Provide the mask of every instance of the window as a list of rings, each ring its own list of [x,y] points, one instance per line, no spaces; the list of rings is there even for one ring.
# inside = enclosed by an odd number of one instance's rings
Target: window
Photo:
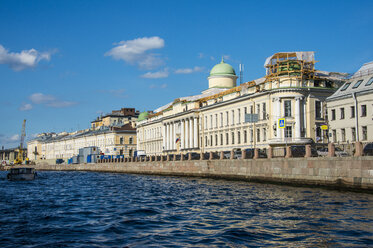
[[[335,120],[336,118],[336,114],[335,109],[332,109],[332,113],[331,116],[332,114],[332,119],[330,120]]]
[[[230,134],[226,133],[226,145],[230,144],[229,143],[229,135]]]
[[[205,116],[205,129],[207,129],[207,116]]]
[[[251,105],[250,108],[250,114],[253,114],[253,105]]]
[[[351,82],[349,82],[345,84],[341,89],[341,91],[344,91],[350,86]]]
[[[252,128],[250,131],[250,141],[253,142],[253,133],[254,135]]]
[[[120,139],[120,144],[123,144],[124,138],[122,136]]]
[[[353,87],[352,86],[353,89],[358,88],[363,81],[364,80],[361,80],[357,81]]]
[[[366,110],[366,105],[361,105],[361,117],[365,117],[367,114],[367,110],[366,112],[367,108]]]
[[[256,107],[256,112],[259,116],[260,110],[260,104],[257,104]]]
[[[218,146],[218,135],[215,135],[215,146]]]
[[[336,142],[337,138],[336,140],[337,137],[336,136],[336,130],[332,130],[332,134],[333,142]]]
[[[223,127],[223,113],[220,113],[220,117],[221,121],[220,123],[220,127]]]
[[[210,115],[210,128],[213,128],[213,117],[214,116]]]
[[[355,118],[355,106],[351,106],[350,108],[351,112],[351,118]]]
[[[322,111],[321,102],[317,100],[315,102],[315,112],[316,118],[322,118]]]
[[[340,108],[340,119],[344,119],[345,117],[345,115],[344,108]]]
[[[362,140],[367,140],[367,126],[362,126]]]
[[[233,109],[231,112],[232,121],[232,125],[234,125],[235,121],[235,120],[234,116],[235,118],[234,111]]]
[[[130,137],[129,140],[129,144],[133,144],[133,137]]]
[[[257,132],[257,138],[256,136],[257,142],[260,142],[260,130],[258,127]]]
[[[369,81],[364,85],[366,86],[370,86],[373,82],[373,77],[369,79]]]
[[[241,142],[241,134],[239,130],[237,133],[237,143],[240,144]]]
[[[227,110],[226,112],[226,124],[228,127],[229,123],[229,115]]]
[[[266,103],[263,103],[262,106],[262,118],[263,120],[267,119],[266,116],[267,115],[266,112]]]
[[[220,137],[220,145],[223,145],[223,134],[221,134]]]
[[[215,128],[219,127],[218,126],[218,114],[215,114]]]
[[[214,136],[210,135],[210,146],[213,146],[213,137]]]
[[[263,141],[266,141],[266,128],[263,128]]]
[[[207,148],[208,144],[208,140],[206,135],[205,137],[205,145]]]
[[[292,127],[290,126],[286,126],[285,129],[285,137],[290,138],[292,137]]]
[[[241,109],[238,109],[238,124],[241,123]]]
[[[346,138],[345,129],[341,129],[341,141],[344,142],[345,142]]]
[[[231,133],[232,140],[232,144],[234,144],[234,132]]]
[[[244,114],[247,114],[247,107],[244,107]]]
[[[285,100],[284,103],[284,113],[285,117],[291,117],[291,101],[289,100]]]
[[[244,134],[244,143],[247,143],[247,132],[245,129]]]
[[[351,128],[352,136],[352,141],[356,141],[356,128]]]

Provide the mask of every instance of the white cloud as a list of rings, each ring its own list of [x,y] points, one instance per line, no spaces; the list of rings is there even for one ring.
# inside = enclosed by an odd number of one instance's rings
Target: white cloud
[[[158,88],[163,89],[167,87],[167,83],[166,85],[165,83],[160,85],[153,84],[149,85],[150,90],[151,89],[155,89]]]
[[[141,77],[150,79],[167,78],[169,75],[168,69],[166,67],[165,69],[160,71],[154,72],[148,72],[142,75],[141,76]]]
[[[38,52],[38,51],[34,49],[26,50],[22,50],[22,51],[18,53],[10,52],[7,50],[1,45],[0,46],[0,64],[6,64],[12,69],[15,71],[20,71],[27,68],[32,68],[36,66],[41,60],[44,60],[49,61],[53,52]]]
[[[54,96],[50,95],[45,95],[42,93],[33,93],[29,98],[33,104],[43,104],[49,107],[58,108],[60,108],[69,107],[77,104],[77,102],[66,101],[60,100]]]
[[[105,93],[106,93],[118,98],[126,98],[129,96],[124,94],[126,91],[125,89],[113,89],[111,90],[101,90],[98,92]]]
[[[34,107],[30,104],[28,103],[24,103],[20,106],[19,110],[22,111],[27,111],[32,109]]]
[[[158,67],[163,64],[163,60],[160,58],[159,54],[150,53],[149,51],[155,49],[159,49],[164,47],[164,40],[159,37],[156,36],[152,37],[148,37],[138,38],[133,40],[121,41],[117,46],[113,48],[104,55],[109,56],[117,60],[123,60],[128,63],[132,65],[136,65],[143,69],[153,69]]]
[[[203,71],[203,67],[194,66],[196,67],[192,68],[184,68],[175,70],[175,73],[178,74],[190,74],[195,72],[199,72]]]

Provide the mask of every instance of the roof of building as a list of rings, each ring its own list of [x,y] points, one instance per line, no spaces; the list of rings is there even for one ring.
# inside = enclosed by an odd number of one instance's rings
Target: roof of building
[[[236,76],[235,70],[234,70],[232,66],[224,62],[224,59],[222,58],[221,62],[213,67],[210,72],[210,76]]]
[[[147,111],[145,111],[141,113],[140,114],[138,117],[137,121],[141,121],[147,118],[149,114]]]
[[[346,81],[334,94],[327,98],[327,101],[342,97],[350,97],[355,93],[364,93],[373,91],[373,61],[363,65],[352,77],[346,80]]]

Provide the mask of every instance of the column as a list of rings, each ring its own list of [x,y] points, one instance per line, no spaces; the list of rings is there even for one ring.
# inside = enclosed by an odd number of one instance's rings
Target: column
[[[188,149],[189,147],[189,121],[187,118],[185,121],[185,148]]]
[[[198,119],[196,118],[194,118],[194,140],[193,138],[194,142],[194,148],[198,148]]]
[[[193,118],[190,118],[189,123],[189,147],[192,148],[194,147],[193,138]]]
[[[166,150],[169,150],[169,125],[167,122],[166,127]]]
[[[173,122],[173,138],[172,142],[173,146],[173,149],[176,150],[176,122]]]
[[[181,120],[181,130],[180,145],[180,149],[184,149],[185,147],[185,143],[184,138],[185,140],[184,133],[184,120]]]
[[[300,105],[302,98],[300,97],[295,97],[295,127],[294,134],[295,139],[300,139],[301,137],[301,129],[300,131],[301,125],[301,118],[300,109]]]
[[[276,109],[277,115],[276,113],[277,121],[276,119],[277,125],[277,139],[282,139],[282,129],[279,128],[278,123],[278,119],[281,118],[281,102],[280,98],[275,98],[276,105]]]
[[[162,136],[163,144],[162,151],[165,150],[166,150],[166,137],[165,132],[166,134],[166,127],[164,123],[162,130]]]
[[[173,138],[174,132],[174,124],[172,121],[170,124],[171,129],[170,127],[170,150],[173,150],[174,148],[174,136]]]

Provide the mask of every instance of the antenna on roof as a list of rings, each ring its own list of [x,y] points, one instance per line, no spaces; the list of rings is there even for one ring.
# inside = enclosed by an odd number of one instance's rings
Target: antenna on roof
[[[240,83],[241,85],[243,82],[243,78],[244,64],[239,64],[239,69]]]

